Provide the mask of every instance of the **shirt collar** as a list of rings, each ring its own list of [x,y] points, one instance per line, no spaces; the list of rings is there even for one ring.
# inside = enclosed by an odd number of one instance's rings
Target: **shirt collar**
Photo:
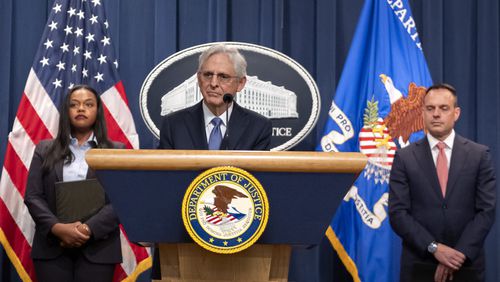
[[[94,142],[97,146],[98,143],[96,138],[93,132],[92,132],[87,141],[82,144],[82,146],[86,145],[90,145],[90,147],[94,147],[90,144],[90,142]],[[70,134],[70,145],[77,146],[78,146],[78,139],[74,137]]]
[[[214,117],[216,117],[217,116],[213,114],[208,107],[203,101],[202,103],[204,118],[204,123],[206,128],[211,122]],[[222,120],[222,124],[225,126],[227,126],[226,114],[225,112],[218,117]],[[229,118],[230,118],[232,111],[234,102],[232,103],[231,103],[228,109],[228,114]]]
[[[453,147],[455,136],[455,132],[453,128],[450,134],[443,142],[446,144],[447,148],[452,149]],[[429,133],[427,133],[427,136],[429,143],[431,149],[435,148],[436,145],[441,141],[434,137]]]

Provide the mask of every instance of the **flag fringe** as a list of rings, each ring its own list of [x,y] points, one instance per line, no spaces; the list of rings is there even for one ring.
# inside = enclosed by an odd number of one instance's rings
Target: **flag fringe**
[[[329,226],[326,232],[326,235],[330,242],[333,247],[337,253],[340,259],[352,277],[354,282],[361,282],[356,264],[354,262],[349,256],[345,250],[345,249],[340,241],[336,235],[333,229]]]
[[[14,250],[13,250],[2,229],[1,227],[0,230],[0,243],[2,244],[5,251],[11,262],[15,268],[22,281],[26,282],[30,282],[32,281],[22,264]]]
[[[136,281],[139,275],[141,274],[152,267],[152,258],[153,257],[149,256],[147,258],[143,260],[138,264],[133,272],[124,279],[123,278],[122,282],[129,282]]]

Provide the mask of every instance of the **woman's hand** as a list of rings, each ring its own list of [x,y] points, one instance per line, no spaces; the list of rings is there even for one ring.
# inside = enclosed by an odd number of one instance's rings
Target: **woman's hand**
[[[63,224],[65,223],[58,223],[53,226],[51,230],[52,233],[61,240],[61,246],[67,248],[75,248],[80,247],[87,242],[90,237],[90,230],[87,225],[88,232],[82,227],[82,223],[78,221],[78,222]]]
[[[88,225],[84,223],[76,226],[77,230],[81,232],[83,234],[89,236],[91,236],[92,233]]]

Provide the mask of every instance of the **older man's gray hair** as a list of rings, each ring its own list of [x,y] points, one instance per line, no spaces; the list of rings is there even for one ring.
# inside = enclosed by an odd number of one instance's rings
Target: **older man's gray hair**
[[[233,64],[236,74],[239,78],[246,76],[246,71],[247,63],[243,55],[239,52],[237,48],[228,46],[224,44],[217,44],[205,50],[199,57],[199,62],[198,71],[200,71],[203,64],[207,61],[209,57],[215,54],[223,53],[227,55]]]

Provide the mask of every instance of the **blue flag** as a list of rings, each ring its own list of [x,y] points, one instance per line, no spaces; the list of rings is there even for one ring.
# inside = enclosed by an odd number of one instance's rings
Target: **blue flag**
[[[432,83],[410,7],[406,0],[366,0],[343,72],[332,103],[323,136],[316,150],[348,152],[360,152],[368,156],[368,164],[345,196],[335,215],[327,232],[327,236],[355,281],[399,281],[400,240],[391,229],[387,214],[389,176],[395,151],[423,137],[422,105],[426,87]]]

